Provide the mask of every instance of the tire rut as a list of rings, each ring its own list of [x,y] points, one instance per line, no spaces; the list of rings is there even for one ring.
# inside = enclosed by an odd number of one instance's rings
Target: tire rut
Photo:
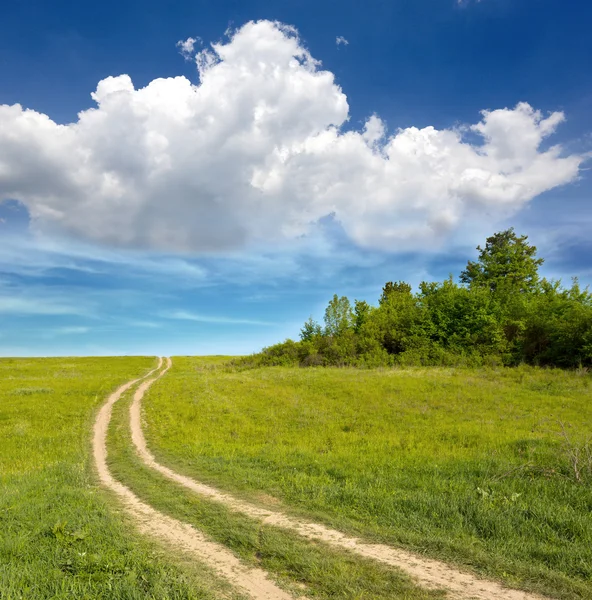
[[[318,523],[306,522],[281,512],[262,508],[183,475],[179,474],[158,462],[148,448],[142,429],[141,416],[141,400],[148,386],[145,382],[137,390],[130,408],[130,420],[133,443],[138,454],[144,463],[169,479],[202,496],[222,504],[234,511],[256,519],[266,524],[293,531],[305,539],[324,542],[334,547],[347,550],[359,555],[402,570],[414,579],[418,585],[431,589],[445,589],[448,593],[448,597],[457,600],[545,600],[543,596],[528,592],[508,588],[493,580],[481,579],[470,573],[459,570],[443,562],[414,554],[410,552],[383,544],[369,543]],[[166,365],[160,375],[164,375],[172,366],[171,358],[166,358]]]
[[[101,483],[116,494],[127,512],[136,522],[140,531],[167,543],[192,555],[212,569],[236,588],[254,600],[293,600],[293,596],[281,589],[272,581],[263,569],[247,567],[225,547],[210,540],[203,534],[188,524],[181,522],[162,513],[142,501],[128,488],[114,478],[108,469],[106,439],[113,406],[127,390],[142,381],[134,395],[134,401],[139,401],[147,389],[169,369],[170,360],[165,369],[160,371],[163,362],[160,358],[158,366],[144,376],[124,384],[111,394],[98,413],[93,430],[93,453],[97,470]],[[157,371],[157,376],[147,379]]]

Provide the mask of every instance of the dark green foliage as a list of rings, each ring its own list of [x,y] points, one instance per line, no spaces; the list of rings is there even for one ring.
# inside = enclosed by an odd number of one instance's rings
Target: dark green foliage
[[[378,302],[382,305],[388,298],[392,293],[396,293],[406,295],[411,295],[412,289],[410,285],[401,281],[395,283],[391,282],[388,282],[384,285],[381,297]]]
[[[414,294],[410,285],[402,281],[385,283],[377,308],[356,299],[353,310],[347,297],[334,295],[325,312],[324,330],[310,317],[301,330],[301,342],[288,341],[263,350],[261,354],[242,360],[247,365],[300,365],[304,366],[347,365],[372,367],[394,365],[516,365],[522,363],[569,368],[592,366],[592,294],[574,281],[571,288],[563,288],[560,283],[539,278],[538,268],[544,261],[536,256],[536,247],[528,244],[526,236],[517,236],[512,228],[488,238],[476,261],[469,261],[457,284],[450,278],[442,282],[421,282],[418,293]]]
[[[418,298],[427,316],[430,340],[439,346],[456,354],[477,353],[481,355],[498,354],[505,350],[505,342],[501,316],[501,307],[494,294],[483,288],[472,289],[460,286],[450,279],[440,283],[421,283]]]
[[[310,341],[317,336],[321,335],[322,331],[321,326],[310,316],[308,320],[304,324],[301,330],[300,336],[302,341]]]
[[[359,334],[364,324],[367,320],[372,308],[369,303],[363,300],[355,300],[354,305],[355,305],[354,312],[354,331]]]
[[[477,262],[469,261],[466,268],[460,275],[460,281],[473,287],[484,287],[496,292],[503,289],[507,292],[530,292],[535,289],[539,280],[538,273],[538,268],[545,261],[536,257],[536,247],[527,244],[527,236],[517,236],[512,228],[505,231],[497,233],[487,239],[485,248],[477,247],[480,253]]]
[[[517,353],[521,354],[526,362],[544,365],[554,365],[565,367],[592,366],[592,295],[586,290],[581,290],[576,279],[570,289],[563,289],[556,283],[543,281],[540,291],[532,297],[525,307],[526,311],[522,334],[517,341]]]

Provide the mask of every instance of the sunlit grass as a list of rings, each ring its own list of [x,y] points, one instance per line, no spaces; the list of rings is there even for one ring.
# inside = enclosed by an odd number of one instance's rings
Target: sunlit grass
[[[277,499],[288,509],[315,517],[343,529],[404,546],[465,565],[512,584],[566,598],[592,598],[592,483],[588,478],[577,482],[560,434],[562,422],[573,445],[583,444],[592,431],[592,380],[588,374],[527,368],[491,370],[447,369],[374,370],[273,368],[250,370],[217,369],[214,362],[179,357],[168,376],[156,384],[145,399],[148,443],[160,460],[184,472],[265,503]]]
[[[199,583],[193,573],[176,567],[152,546],[130,535],[130,526],[114,510],[117,505],[96,486],[90,453],[90,438],[95,411],[111,390],[127,380],[142,374],[155,363],[153,358],[94,358],[86,359],[0,359],[0,599],[111,599],[215,598],[206,585]]]
[[[142,463],[130,442],[129,412],[130,394],[115,405],[108,435],[109,465],[111,471],[143,500],[163,512],[195,527],[231,550],[245,562],[264,569],[283,587],[299,595],[304,592],[308,598],[354,600],[381,600],[385,598],[404,600],[434,600],[446,597],[442,591],[420,589],[402,572],[320,543],[303,540],[294,534],[275,527],[264,525],[254,519],[233,512],[218,503],[202,498],[172,482]]]

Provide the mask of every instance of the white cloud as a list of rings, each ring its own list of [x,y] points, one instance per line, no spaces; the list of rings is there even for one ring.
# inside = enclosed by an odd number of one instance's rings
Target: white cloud
[[[65,327],[60,327],[53,330],[56,334],[61,335],[84,334],[90,331],[90,327],[78,326],[63,326]]]
[[[159,277],[166,280],[181,279],[190,286],[205,281],[207,273],[203,268],[182,257],[147,253],[127,250],[104,248],[89,244],[75,243],[69,240],[52,239],[45,236],[22,236],[10,235],[0,239],[0,272],[13,273],[25,276],[39,276],[46,275],[54,269],[67,269],[95,275],[119,273],[125,268],[125,275],[131,278],[146,277],[152,282]]]
[[[33,297],[21,296],[5,296],[0,298],[0,315],[87,315],[88,311],[83,308],[72,305],[56,300]]]
[[[194,55],[194,50],[195,44],[201,41],[200,38],[189,37],[185,40],[179,40],[176,45],[179,49],[179,53],[187,60],[191,60]]]
[[[263,326],[274,325],[274,324],[266,321],[247,319],[219,316],[214,316],[197,314],[192,312],[180,310],[175,310],[177,311],[165,312],[160,315],[163,318],[178,320],[184,320],[203,323],[216,324],[224,324],[235,325],[240,324],[244,325]]]
[[[348,120],[349,108],[344,92],[301,44],[294,29],[267,21],[247,23],[228,39],[196,54],[200,83],[196,86],[184,77],[157,79],[137,91],[127,74],[101,80],[92,96],[98,107],[80,113],[77,123],[58,125],[47,116],[17,105],[0,107],[0,198],[17,198],[27,205],[36,231],[66,231],[87,240],[114,245],[177,251],[226,251],[254,244],[285,242],[308,233],[319,219],[332,214],[352,241],[361,246],[393,250],[424,249],[469,226],[486,222],[488,226],[516,211],[540,193],[576,179],[583,156],[563,156],[558,146],[542,151],[541,144],[565,117],[559,112],[545,116],[526,104],[483,112],[480,122],[469,128],[484,140],[481,146],[464,141],[461,130],[409,127],[387,137],[385,124],[374,114],[359,131],[344,131],[341,127]]]
[[[375,115],[372,115],[366,122],[362,133],[362,137],[367,144],[374,146],[384,139],[386,132],[386,127],[383,121]]]
[[[349,42],[346,38],[342,36],[337,36],[336,39],[336,44],[337,46],[342,45],[349,45]]]

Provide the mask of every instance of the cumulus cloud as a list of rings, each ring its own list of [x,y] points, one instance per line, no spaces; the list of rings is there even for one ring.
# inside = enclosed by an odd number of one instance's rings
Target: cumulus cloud
[[[0,107],[0,198],[16,198],[27,205],[35,230],[65,231],[85,239],[106,244],[177,251],[223,251],[263,242],[276,243],[306,235],[321,218],[332,215],[352,241],[361,246],[396,250],[424,248],[457,231],[465,222],[493,221],[517,210],[538,194],[576,179],[583,157],[576,155],[564,156],[560,147],[541,148],[565,116],[560,112],[545,115],[523,102],[512,108],[483,111],[480,121],[468,128],[482,140],[472,144],[463,137],[463,129],[407,128],[388,135],[385,123],[373,114],[359,131],[343,129],[350,113],[346,96],[333,77],[303,46],[293,28],[269,21],[249,22],[226,39],[198,53],[196,59],[200,80],[197,86],[184,77],[157,79],[137,90],[127,74],[101,80],[92,96],[98,106],[80,113],[75,123],[59,126],[46,115],[14,105]]]
[[[179,53],[187,60],[191,60],[194,55],[194,50],[195,44],[201,39],[197,38],[190,37],[185,40],[179,40],[176,45],[179,49]]]
[[[346,38],[342,36],[337,36],[336,39],[336,44],[337,46],[342,45],[349,45],[349,42]]]

